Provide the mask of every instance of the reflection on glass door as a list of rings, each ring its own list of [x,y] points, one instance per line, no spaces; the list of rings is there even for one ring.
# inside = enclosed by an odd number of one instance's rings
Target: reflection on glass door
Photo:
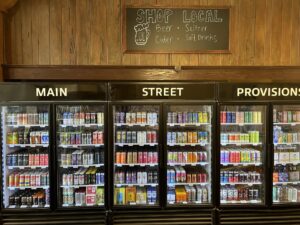
[[[167,205],[191,205],[206,204],[211,202],[211,156],[212,136],[211,138],[212,126],[211,122],[212,114],[212,106],[204,105],[169,105],[167,109],[167,183]]]
[[[3,136],[2,145],[2,164],[3,198],[3,204],[5,208],[50,208],[49,157],[49,106],[43,105],[34,106],[32,105],[14,105],[12,106],[2,106],[2,132]]]
[[[274,155],[273,180],[273,201],[275,204],[286,203],[300,203],[300,131],[300,106],[290,105],[275,105],[273,108],[273,133]]]
[[[104,130],[104,105],[58,105],[56,109],[57,143],[57,150],[59,170],[59,205],[63,207],[75,207],[100,206],[104,206],[104,182],[105,178],[104,169],[104,159],[105,155],[104,148],[104,141],[105,137]]]
[[[158,192],[159,178],[159,109],[160,109],[158,105],[118,105],[113,106],[114,128],[114,205],[155,205],[159,204],[159,194]]]
[[[260,204],[264,203],[264,179],[265,181],[263,161],[264,163],[266,145],[265,144],[265,134],[266,130],[265,117],[266,106],[250,105],[222,105],[220,114],[221,130],[221,144],[220,155],[221,171],[220,178],[221,190],[220,194],[221,204]]]

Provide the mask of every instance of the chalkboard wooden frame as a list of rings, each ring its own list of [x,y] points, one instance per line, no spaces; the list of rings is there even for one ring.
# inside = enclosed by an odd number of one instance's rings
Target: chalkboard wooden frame
[[[121,19],[122,17],[121,28],[122,32],[121,33],[121,37],[123,54],[148,54],[146,53],[153,54],[231,54],[231,48],[232,44],[231,33],[233,28],[232,13],[232,6],[217,6],[213,5],[209,6],[198,6],[200,5],[192,6],[188,6],[184,7],[178,6],[170,6],[170,7],[158,5],[146,5],[148,4],[142,5],[126,4],[126,0],[122,0],[122,12]],[[131,50],[127,48],[126,23],[126,9],[129,8],[149,8],[160,9],[158,8],[165,9],[167,8],[172,9],[228,9],[229,11],[229,19],[228,42],[228,49],[220,50],[197,50],[193,51],[189,50],[185,51],[176,51],[178,50],[171,51],[159,50],[161,51],[155,50]]]

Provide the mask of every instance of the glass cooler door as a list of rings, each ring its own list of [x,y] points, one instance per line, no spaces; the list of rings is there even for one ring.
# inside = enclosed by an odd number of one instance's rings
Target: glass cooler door
[[[49,105],[11,105],[9,106],[3,106],[1,110],[2,149],[2,178],[3,204],[4,208],[16,208],[20,209],[31,208],[50,208],[49,157]]]
[[[113,106],[114,130],[114,206],[151,206],[159,204],[159,146],[159,121],[160,117],[159,113],[160,109],[159,105],[117,105]]]
[[[87,104],[77,105],[60,105],[56,106],[57,147],[57,152],[59,171],[58,169],[59,197],[59,207],[84,207],[91,206],[95,207],[104,205],[104,182],[105,178],[104,169],[104,162],[105,152],[104,141],[105,139],[104,126],[105,117],[104,113],[105,105]]]
[[[258,105],[222,105],[220,114],[221,130],[221,138],[220,161],[221,165],[220,170],[220,186],[221,184],[220,196],[221,204],[225,205],[234,204],[263,204],[265,201],[264,190],[265,176],[264,166],[266,151],[266,142],[265,144],[266,136],[266,106]]]
[[[277,204],[298,203],[300,202],[300,105],[275,105],[273,108],[273,137],[274,151],[273,178],[273,203]]]
[[[211,202],[212,187],[211,172],[212,132],[212,106],[208,105],[169,105],[167,108],[167,188],[167,205],[196,205],[207,204]]]

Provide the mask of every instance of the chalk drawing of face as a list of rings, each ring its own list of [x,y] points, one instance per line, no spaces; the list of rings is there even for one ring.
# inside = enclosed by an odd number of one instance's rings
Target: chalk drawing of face
[[[135,41],[136,45],[138,45],[142,46],[146,45],[149,38],[151,32],[149,28],[149,23],[142,23],[144,24],[139,24],[135,26],[134,25],[135,35]]]

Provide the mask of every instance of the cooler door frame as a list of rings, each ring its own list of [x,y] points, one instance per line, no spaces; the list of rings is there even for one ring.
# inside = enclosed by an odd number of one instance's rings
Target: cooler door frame
[[[110,178],[109,183],[110,181],[109,196],[109,209],[118,211],[118,210],[122,211],[126,210],[130,211],[135,210],[147,210],[161,209],[163,205],[162,199],[162,195],[164,190],[162,189],[163,185],[163,170],[162,166],[163,154],[163,132],[164,134],[163,125],[163,105],[161,101],[153,100],[138,101],[132,100],[126,100],[122,101],[109,101],[109,124],[110,128],[109,135],[109,147],[110,151],[109,158],[109,168]],[[159,195],[157,196],[158,200],[158,204],[156,205],[114,205],[114,164],[114,149],[115,136],[114,131],[114,123],[113,106],[129,106],[132,105],[159,105],[159,120],[158,124],[159,132],[158,130],[159,135],[158,144],[158,157],[159,155],[158,164],[158,185],[159,185],[158,189]]]
[[[53,105],[53,147],[55,154],[54,162],[55,164],[55,184],[56,190],[55,209],[58,211],[82,211],[80,210],[89,211],[106,211],[108,208],[109,178],[110,174],[108,172],[108,158],[109,152],[108,147],[109,149],[108,140],[109,136],[108,129],[109,131],[108,124],[108,101],[87,101],[83,100],[81,101],[67,101],[55,102]],[[84,106],[88,105],[93,106],[98,106],[96,105],[104,106],[104,129],[103,129],[105,137],[104,138],[104,172],[105,176],[104,181],[104,206],[94,206],[78,207],[74,206],[70,207],[63,207],[60,203],[60,197],[62,193],[60,193],[60,187],[59,172],[60,172],[58,160],[59,158],[58,145],[56,135],[58,131],[56,125],[57,120],[56,119],[57,107],[62,105],[73,106],[79,106],[83,105]]]
[[[268,208],[270,201],[270,175],[269,171],[270,171],[269,165],[270,157],[270,138],[268,130],[270,126],[270,122],[269,115],[270,105],[268,102],[258,101],[257,102],[251,101],[243,101],[245,102],[237,101],[219,101],[218,105],[217,120],[217,128],[218,132],[217,141],[218,145],[216,149],[217,153],[217,168],[216,172],[217,176],[216,181],[218,184],[217,192],[218,206],[221,209],[227,209],[225,208],[234,209],[247,208],[251,209],[258,208]],[[221,121],[220,114],[222,106],[248,106],[246,105],[253,106],[265,106],[265,138],[264,140],[265,146],[263,166],[264,172],[263,171],[264,179],[263,183],[264,187],[264,202],[260,204],[221,204],[220,197],[220,193],[221,187],[220,180],[221,164],[220,160],[221,140],[220,135],[221,137]]]
[[[0,123],[1,127],[0,132],[1,138],[1,147],[0,145],[1,155],[0,160],[1,166],[0,170],[1,174],[1,194],[0,192],[1,201],[0,208],[1,206],[1,211],[5,216],[5,213],[20,213],[41,212],[49,212],[54,210],[55,206],[55,202],[56,194],[53,190],[54,190],[55,180],[55,173],[53,169],[54,168],[53,161],[55,153],[50,149],[53,149],[53,135],[54,135],[52,127],[53,121],[52,114],[53,116],[53,102],[47,101],[41,101],[37,102],[33,101],[8,101],[10,102],[1,103],[0,106],[1,110],[0,117],[1,115]],[[3,176],[3,160],[2,156],[4,151],[2,143],[4,136],[2,132],[2,126],[6,125],[2,123],[2,108],[12,106],[41,106],[39,105],[47,106],[49,114],[48,121],[49,142],[48,151],[48,163],[49,179],[50,201],[50,208],[23,208],[25,209],[17,208],[5,208],[3,202],[3,195],[5,187],[3,185],[3,179],[8,179]]]
[[[164,128],[163,145],[163,155],[164,153],[163,162],[163,176],[164,180],[162,180],[163,187],[162,198],[164,203],[164,207],[168,209],[187,209],[212,208],[217,205],[217,198],[216,192],[217,188],[216,184],[217,184],[216,180],[217,170],[216,165],[217,159],[217,155],[215,150],[217,145],[218,138],[216,138],[217,126],[216,127],[217,117],[216,111],[217,107],[217,103],[212,101],[191,101],[176,100],[172,101],[168,101],[163,104],[163,124]],[[167,203],[167,167],[168,169],[167,163],[168,159],[167,152],[168,148],[167,143],[167,133],[168,129],[167,124],[167,119],[168,107],[174,105],[183,106],[185,105],[202,106],[206,105],[211,106],[211,114],[212,112],[211,121],[211,157],[210,161],[211,171],[210,178],[211,176],[211,201],[210,203],[194,205],[189,204],[183,205],[176,205],[178,204],[171,205]]]
[[[273,112],[274,106],[278,105],[282,106],[287,105],[299,106],[300,109],[300,101],[272,101],[272,103],[270,105],[270,124],[269,128],[270,132],[269,134],[270,144],[270,155],[269,159],[270,171],[269,170],[270,176],[270,189],[269,193],[270,197],[270,207],[274,209],[279,209],[279,208],[283,209],[294,208],[299,208],[300,204],[300,202],[291,203],[293,202],[285,203],[274,203],[273,200],[273,181],[274,161],[274,153],[275,147],[273,141]]]

